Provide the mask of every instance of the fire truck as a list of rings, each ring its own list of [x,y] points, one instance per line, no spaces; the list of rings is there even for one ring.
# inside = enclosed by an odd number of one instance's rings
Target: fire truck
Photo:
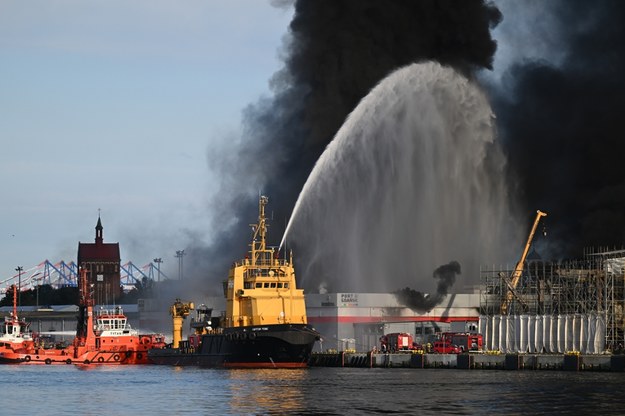
[[[382,352],[388,352],[411,351],[419,349],[421,348],[418,345],[414,344],[412,335],[408,333],[392,333],[385,335],[380,338],[381,348]]]
[[[447,332],[443,332],[441,336],[440,340],[446,343],[457,346],[460,352],[479,351],[483,351],[483,337],[481,334],[471,333]]]
[[[452,344],[448,341],[436,341],[433,345],[432,351],[433,353],[442,354],[457,354],[461,352],[458,346]]]

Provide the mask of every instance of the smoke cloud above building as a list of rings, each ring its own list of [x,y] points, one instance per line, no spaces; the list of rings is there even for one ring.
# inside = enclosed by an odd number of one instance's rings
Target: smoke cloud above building
[[[374,1],[296,1],[293,5],[295,12],[281,52],[285,65],[270,81],[274,95],[249,105],[244,112],[244,132],[241,138],[233,137],[234,149],[226,154],[210,149],[209,165],[222,176],[220,199],[211,203],[211,209],[225,211],[218,218],[230,218],[226,224],[215,222],[215,244],[200,249],[208,262],[196,266],[210,268],[209,276],[221,279],[234,253],[246,251],[248,236],[247,225],[256,215],[256,203],[259,190],[270,197],[269,210],[274,214],[269,239],[280,239],[300,191],[317,159],[362,98],[379,82],[395,69],[414,62],[436,61],[469,76],[476,70],[491,67],[496,46],[489,31],[500,21],[501,15],[495,7],[483,1],[432,1]]]
[[[625,30],[621,22],[625,17],[625,4],[619,1],[603,0],[598,2],[569,1],[539,2],[544,20],[553,23],[538,36],[550,41],[542,52],[543,59],[523,59],[518,56],[501,76],[501,83],[490,87],[493,108],[497,117],[500,139],[506,151],[510,172],[510,183],[519,206],[529,219],[537,208],[550,213],[547,223],[548,239],[540,239],[541,254],[546,258],[580,257],[584,248],[601,246],[621,248],[625,238],[625,171],[620,167],[625,144],[622,118],[623,98],[625,94]]]
[[[269,196],[271,217],[270,240],[278,243],[300,192],[316,161],[359,102],[385,77],[398,68],[416,62],[433,61],[450,66],[467,77],[480,80],[487,91],[495,115],[499,142],[505,154],[509,202],[523,224],[528,224],[537,208],[549,212],[548,238],[536,242],[542,256],[554,258],[579,256],[584,246],[621,244],[625,238],[625,174],[618,163],[625,143],[619,114],[624,90],[623,20],[625,7],[620,2],[608,0],[590,3],[579,1],[527,2],[528,14],[519,13],[524,6],[512,2],[456,1],[317,1],[273,2],[279,6],[294,7],[294,16],[280,52],[285,66],[269,80],[274,94],[249,105],[244,111],[242,136],[233,136],[228,149],[209,149],[209,166],[221,176],[219,197],[208,203],[214,216],[212,245],[188,248],[195,260],[191,274],[221,281],[231,261],[244,255],[251,234],[247,225],[255,220],[258,192]],[[501,22],[512,39],[516,28],[520,36],[532,27],[531,16],[543,16],[535,34],[537,52],[533,54],[527,44],[520,48],[495,42],[492,32]],[[506,65],[491,71],[497,53],[505,54]],[[520,250],[524,239],[511,234],[510,248]],[[287,241],[296,250],[299,241]],[[316,285],[305,289],[316,292]],[[505,257],[502,262],[517,260]]]

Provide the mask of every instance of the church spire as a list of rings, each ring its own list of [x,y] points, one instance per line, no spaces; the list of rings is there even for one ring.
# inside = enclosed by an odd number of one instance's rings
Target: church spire
[[[98,221],[96,227],[95,226],[96,232],[95,243],[98,244],[102,244],[103,242],[103,235],[102,230],[103,232],[103,227],[101,223],[100,215],[100,211],[98,214]]]

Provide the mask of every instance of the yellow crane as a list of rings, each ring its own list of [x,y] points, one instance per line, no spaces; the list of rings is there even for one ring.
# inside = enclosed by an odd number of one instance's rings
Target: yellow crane
[[[532,228],[528,237],[528,239],[521,257],[514,270],[510,278],[510,283],[506,281],[508,288],[505,298],[501,306],[501,314],[506,315],[511,302],[514,296],[516,296],[515,291],[523,271],[524,264],[532,242],[533,238],[541,217],[547,216],[547,213],[537,210],[537,214]]]
[[[174,303],[170,308],[170,313],[173,319],[173,339],[172,344],[173,348],[178,348],[181,340],[182,340],[182,327],[184,319],[190,314],[190,311],[194,309],[194,305],[191,301],[186,303],[181,301],[180,299],[176,299]]]

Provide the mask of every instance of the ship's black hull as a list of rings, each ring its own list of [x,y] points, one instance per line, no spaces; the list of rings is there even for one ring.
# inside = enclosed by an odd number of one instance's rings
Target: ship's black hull
[[[155,364],[181,366],[226,367],[233,368],[293,368],[306,367],[312,351],[315,341],[319,339],[319,334],[308,325],[298,324],[282,324],[278,325],[255,326],[225,329],[222,333],[201,335],[201,343],[197,349],[186,347],[176,348],[154,349],[148,351],[148,359]]]

